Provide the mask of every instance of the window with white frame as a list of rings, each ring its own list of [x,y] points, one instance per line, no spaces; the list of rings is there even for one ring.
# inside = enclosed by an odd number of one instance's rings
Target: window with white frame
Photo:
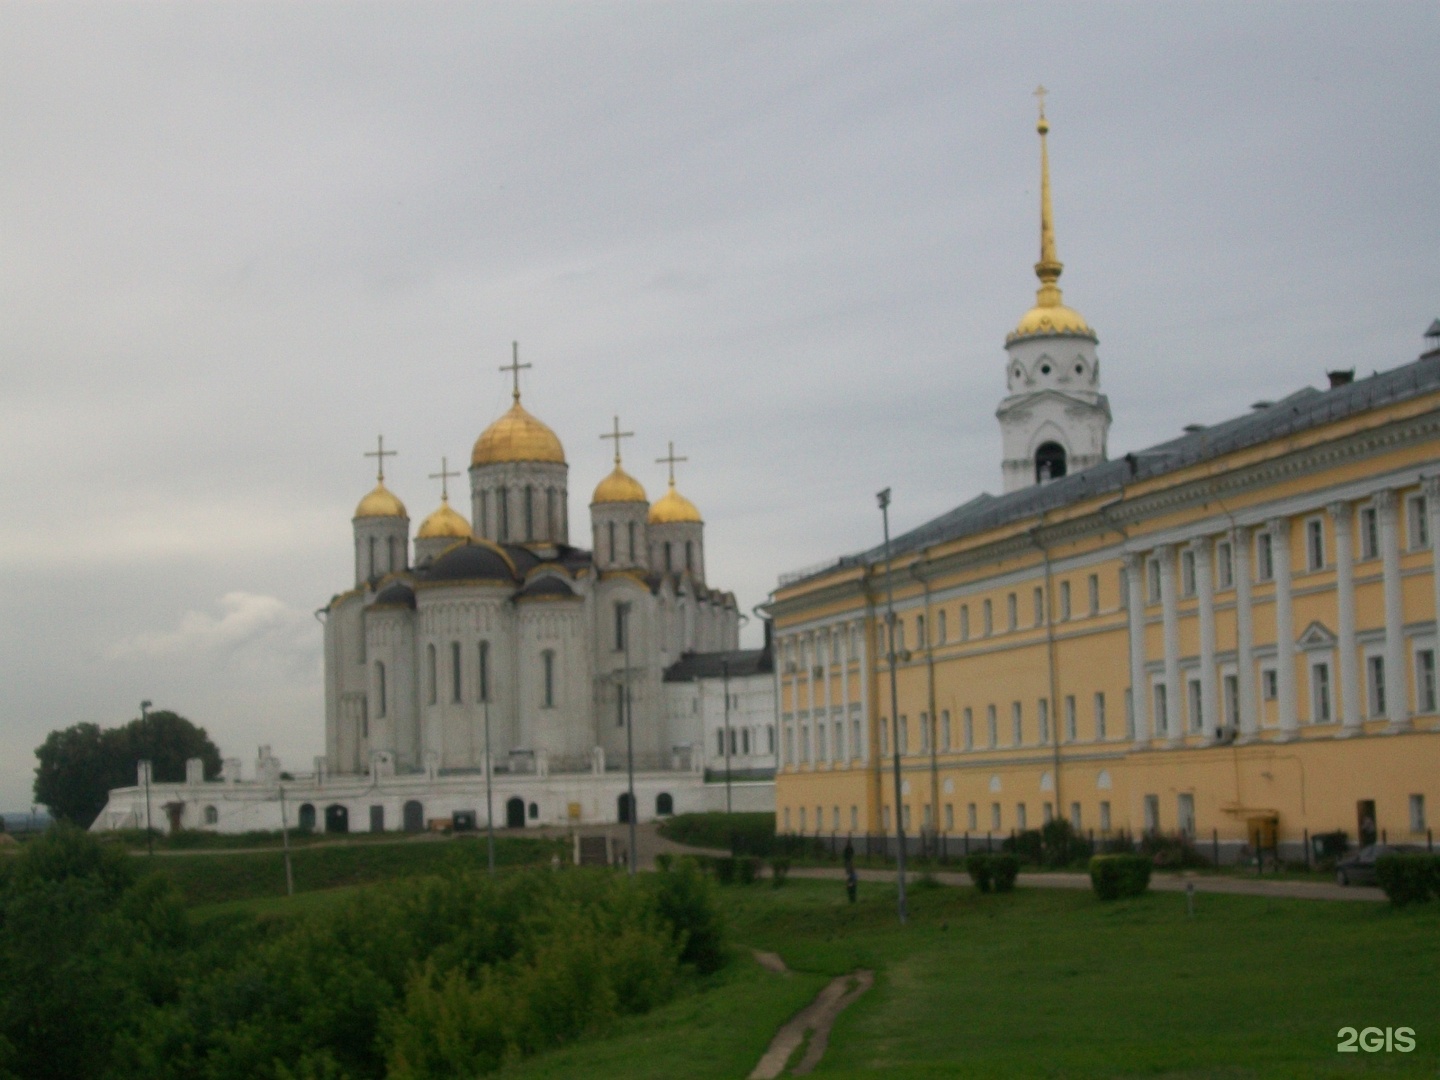
[[[1217,544],[1215,549],[1216,569],[1216,578],[1220,589],[1228,589],[1233,587],[1233,556],[1231,544],[1227,541],[1222,541]]]
[[[1023,710],[1021,702],[1016,701],[1012,703],[1012,745],[1019,746],[1023,744]]]
[[[1143,802],[1143,813],[1144,829],[1146,833],[1156,833],[1160,829],[1159,806],[1159,797],[1155,794],[1145,794]]]
[[[1386,682],[1385,664],[1383,655],[1371,655],[1366,658],[1366,671],[1368,684],[1369,712],[1372,717],[1379,717],[1387,715]]]
[[[1147,602],[1152,605],[1160,602],[1162,594],[1161,579],[1162,570],[1159,560],[1151,558],[1147,563]]]
[[[1106,721],[1106,707],[1105,696],[1103,692],[1095,692],[1094,697],[1095,738],[1102,741],[1107,738]]]
[[[945,609],[942,608],[938,613],[937,618],[937,644],[942,645],[946,644],[947,640],[947,617]]]
[[[1126,737],[1132,739],[1136,737],[1136,726],[1134,702],[1133,688],[1126,688],[1124,695],[1125,718],[1126,728]]]
[[[1263,701],[1275,701],[1278,696],[1278,673],[1274,667],[1266,667],[1261,669],[1261,695]]]
[[[851,725],[851,740],[850,747],[852,760],[859,760],[862,756],[861,729],[861,720],[857,718],[852,720]]]
[[[991,811],[991,830],[997,832],[1001,831],[1002,825],[1002,817],[1001,804],[998,802],[992,802]]]
[[[926,628],[925,616],[921,614],[916,616],[916,645],[917,649],[923,649],[927,647]]]
[[[542,689],[542,708],[552,708],[555,704],[555,652],[547,650],[541,653],[543,674]]]
[[[1044,825],[1049,825],[1052,821],[1054,817],[1054,813],[1053,804],[1049,801],[1045,801],[1042,805],[1042,820]]]
[[[1088,577],[1088,596],[1089,614],[1093,616],[1098,614],[1100,605],[1099,590],[1099,578],[1098,574],[1090,574]]]
[[[1168,734],[1167,691],[1166,685],[1162,682],[1158,682],[1153,686],[1154,698],[1154,715],[1156,731],[1160,734]]]
[[[801,763],[809,763],[811,747],[809,732],[809,724],[802,722],[799,726],[800,756]]]
[[[901,757],[908,756],[908,717],[902,713],[899,718],[898,727],[898,751]]]
[[[954,807],[952,803],[945,803],[944,816],[945,828],[947,832],[953,832],[954,828]]]
[[[1323,569],[1326,564],[1323,520],[1318,517],[1307,519],[1305,527],[1307,562],[1309,570],[1316,571]]]
[[[1060,619],[1067,622],[1071,617],[1071,589],[1069,581],[1064,581],[1060,583]]]
[[[987,707],[987,719],[989,742],[991,748],[998,746],[998,723],[997,710],[995,705],[992,704]]]
[[[1322,660],[1311,663],[1311,719],[1313,723],[1329,723],[1333,718],[1331,666],[1328,661]]]
[[[1372,560],[1379,557],[1378,513],[1374,506],[1361,508],[1359,515],[1360,553],[1361,560]]]
[[[1273,535],[1267,531],[1257,532],[1255,539],[1256,553],[1256,569],[1255,576],[1258,581],[1270,581],[1274,575],[1273,546]]]
[[[1195,595],[1196,589],[1195,554],[1193,550],[1182,550],[1180,563],[1181,571],[1181,584],[1182,594],[1187,597]]]
[[[1065,718],[1065,737],[1068,742],[1076,742],[1078,737],[1077,724],[1077,711],[1075,695],[1067,695],[1064,700]]]
[[[1196,835],[1196,823],[1194,801],[1194,796],[1190,793],[1179,793],[1177,799],[1177,809],[1178,827],[1181,833],[1192,838]]]
[[[816,757],[816,762],[824,762],[828,760],[829,756],[827,752],[827,724],[822,720],[817,719],[815,723]],[[734,753],[733,738],[735,732],[731,731],[732,753]],[[901,733],[903,754],[904,728]]]
[[[1077,802],[1071,802],[1070,811],[1070,822],[1072,830],[1078,833],[1082,831],[1081,803]]]
[[[1423,713],[1435,713],[1437,703],[1435,650],[1431,648],[1423,648],[1415,651],[1415,678],[1417,711]]]
[[[1430,547],[1426,497],[1422,494],[1409,497],[1406,501],[1407,531],[1408,546],[1411,551],[1422,550]]]
[[[1239,687],[1238,674],[1228,673],[1222,677],[1222,689],[1224,716],[1224,722],[1227,727],[1235,728],[1238,724],[1239,714]]]
[[[919,716],[920,730],[920,753],[925,754],[930,753],[930,731],[929,714],[922,711]]]
[[[1409,799],[1410,833],[1425,833],[1427,828],[1425,810],[1424,794],[1410,794]]]
[[[1204,729],[1205,718],[1203,714],[1203,697],[1201,681],[1197,678],[1187,680],[1187,692],[1189,719],[1189,729],[1191,733],[1201,733]]]
[[[973,710],[969,707],[965,707],[963,714],[963,749],[970,752],[974,747],[973,716]]]

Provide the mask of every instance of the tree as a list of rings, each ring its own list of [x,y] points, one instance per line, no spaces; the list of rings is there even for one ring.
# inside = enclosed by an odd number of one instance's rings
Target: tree
[[[153,779],[157,782],[179,782],[185,779],[185,761],[197,757],[204,761],[206,779],[217,778],[221,765],[220,752],[203,729],[171,711],[150,712],[145,720],[135,719],[120,727],[107,730],[88,722],[52,732],[36,753],[38,761],[34,790],[35,800],[48,806],[52,815],[87,829],[105,806],[110,789],[135,785],[137,761],[148,758],[153,762]]]

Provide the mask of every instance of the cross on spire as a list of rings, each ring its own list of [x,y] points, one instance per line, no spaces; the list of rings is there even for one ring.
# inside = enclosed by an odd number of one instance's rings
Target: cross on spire
[[[429,474],[428,478],[433,479],[441,479],[442,483],[442,501],[448,502],[448,478],[461,476],[461,472],[448,470],[448,459],[442,456],[442,468],[440,472],[435,474]]]
[[[398,452],[392,450],[387,452],[384,448],[383,433],[377,437],[377,451],[371,452],[364,452],[363,456],[377,458],[377,482],[383,483],[384,478],[383,465],[385,456],[398,456]]]
[[[511,371],[513,380],[512,398],[514,402],[518,404],[520,400],[520,390],[518,378],[520,371],[534,366],[530,363],[520,364],[518,360],[518,340],[512,343],[512,364],[500,367],[500,372]]]
[[[621,439],[628,437],[634,437],[634,432],[621,432],[617,414],[614,418],[613,432],[600,435],[601,440],[614,440],[614,463],[617,469],[621,464]]]
[[[689,461],[687,457],[679,456],[675,456],[673,440],[667,444],[669,451],[666,457],[656,459],[656,463],[664,463],[668,464],[669,474],[669,483],[673,488],[675,481],[674,467],[676,463]]]
[[[1039,104],[1039,119],[1043,121],[1045,118],[1045,98],[1048,93],[1047,89],[1043,85],[1039,85],[1033,95],[1037,97]]]

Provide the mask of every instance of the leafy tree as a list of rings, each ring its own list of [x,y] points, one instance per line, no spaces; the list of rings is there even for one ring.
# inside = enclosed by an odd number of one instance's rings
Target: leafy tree
[[[36,753],[38,761],[34,790],[35,800],[48,806],[53,816],[87,828],[103,809],[111,789],[135,784],[137,762],[145,757],[153,761],[155,782],[176,782],[184,780],[186,759],[198,757],[204,761],[206,779],[217,777],[221,766],[220,752],[203,729],[171,711],[161,710],[111,730],[88,722],[52,732]]]

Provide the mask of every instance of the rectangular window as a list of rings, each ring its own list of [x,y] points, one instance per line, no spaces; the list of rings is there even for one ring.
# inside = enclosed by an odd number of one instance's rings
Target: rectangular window
[[[1017,701],[1012,703],[1012,745],[1021,746],[1023,742],[1023,709],[1021,703]]]
[[[489,673],[488,669],[489,649],[489,643],[481,641],[478,645],[477,649],[478,685],[477,689],[479,702],[485,702],[489,700]]]
[[[967,830],[974,831],[978,829],[977,804],[972,802],[967,805]]]
[[[1038,627],[1044,625],[1046,620],[1043,588],[1037,587],[1033,591],[1033,601],[1034,625]]]
[[[461,647],[459,642],[452,642],[451,647],[452,701],[458,703],[462,701],[462,680]]]
[[[615,605],[614,611],[615,641],[614,647],[615,651],[623,651],[626,645],[627,627],[628,605],[620,603]]]
[[[882,758],[887,758],[891,756],[889,747],[890,741],[890,728],[889,721],[883,717],[880,720],[879,728],[881,741],[880,752]]]
[[[1059,617],[1061,621],[1068,621],[1071,617],[1071,590],[1069,581],[1060,582],[1060,612]]]
[[[1261,581],[1270,581],[1273,577],[1273,536],[1268,532],[1258,532],[1256,536],[1256,580]]]
[[[1425,495],[1411,496],[1406,502],[1407,518],[1407,532],[1410,550],[1422,550],[1429,547],[1427,505]]]
[[[862,757],[861,742],[861,721],[858,719],[854,719],[851,725],[851,752],[852,760],[858,760]],[[773,752],[773,736],[771,751]]]
[[[953,832],[954,828],[954,807],[952,803],[945,803],[944,816],[945,828],[947,832]]]
[[[1133,692],[1133,688],[1127,688],[1124,695],[1125,718],[1126,728],[1126,737],[1132,739],[1136,738],[1136,727]]]
[[[1193,793],[1179,793],[1177,799],[1177,807],[1178,827],[1181,833],[1188,837],[1193,838],[1196,833],[1196,824]]]
[[[996,706],[992,704],[987,707],[987,715],[989,742],[990,747],[995,748],[998,744],[998,723]]]
[[[902,757],[908,755],[908,717],[903,714],[899,717],[898,732],[898,743],[899,753]]]
[[[1196,595],[1195,552],[1187,549],[1181,553],[1181,578],[1182,594],[1187,597]]]
[[[1042,819],[1044,825],[1048,825],[1052,822],[1054,815],[1052,802],[1047,801],[1042,804]]]
[[[1233,587],[1233,560],[1231,544],[1227,541],[1222,541],[1216,545],[1216,562],[1217,580],[1221,589],[1228,589]]]
[[[1325,554],[1323,521],[1319,518],[1313,518],[1306,521],[1306,545],[1308,566],[1311,571],[1317,571],[1323,569],[1325,565]]]
[[[969,640],[970,634],[970,625],[968,605],[962,605],[960,609],[960,640],[963,642]]]
[[[1369,692],[1370,714],[1373,718],[1387,715],[1385,669],[1383,655],[1367,657],[1366,667],[1369,680]]]
[[[987,599],[983,601],[982,610],[983,619],[982,626],[982,634],[987,637],[993,634],[993,609],[991,600]]]
[[[1016,804],[1016,828],[1022,831],[1027,828],[1027,809],[1025,803],[1021,802]]]
[[[941,721],[942,730],[941,735],[942,739],[941,744],[941,748],[946,751],[951,750],[952,746],[951,715],[949,710],[942,710]]]
[[[816,742],[815,757],[817,762],[823,762],[828,760],[827,745],[827,727],[824,721],[818,719],[815,723],[815,738]],[[731,735],[731,749],[734,753],[734,734],[732,730]],[[903,752],[903,734],[904,730],[902,726],[902,754]]]
[[[938,644],[942,645],[946,644],[947,638],[947,618],[945,609],[941,609],[938,613],[938,623],[937,627],[938,637]]]
[[[1159,796],[1154,794],[1146,794],[1143,802],[1144,822],[1144,829],[1146,833],[1154,834],[1160,830],[1159,811]]]
[[[1161,582],[1161,567],[1158,559],[1152,559],[1147,562],[1147,602],[1152,605],[1160,602],[1162,593]]]
[[[717,756],[722,758],[726,756],[725,733],[723,729],[716,729],[717,745]]]
[[[1007,630],[1014,631],[1018,626],[1018,603],[1017,594],[1012,592],[1007,595]]]
[[[437,703],[438,688],[437,677],[437,659],[436,650],[434,644],[428,644],[427,649],[427,661],[426,684],[428,703],[432,705]]]
[[[926,648],[926,628],[924,615],[916,615],[916,645],[917,649],[922,649]]]
[[[1067,741],[1072,742],[1077,741],[1078,737],[1077,710],[1076,699],[1073,695],[1067,695],[1064,702],[1065,710],[1065,736]]]
[[[1154,712],[1156,731],[1160,734],[1168,734],[1167,695],[1167,686],[1163,683],[1157,683],[1154,687],[1155,712]]]
[[[542,654],[543,676],[543,707],[550,708],[554,706],[555,677],[555,653],[545,650]]]
[[[1425,833],[1426,827],[1424,794],[1410,794],[1409,802],[1410,832],[1415,833]]]
[[[973,720],[973,712],[970,707],[966,707],[963,714],[963,746],[964,750],[969,751],[973,749],[974,745]]]
[[[1072,802],[1070,808],[1070,822],[1072,830],[1078,833],[1082,831],[1081,804],[1078,802]]]
[[[1048,699],[1042,698],[1037,702],[1038,726],[1038,736],[1040,745],[1047,745],[1051,742],[1050,731],[1050,717]]]
[[[1189,710],[1190,732],[1197,733],[1204,731],[1205,718],[1203,714],[1203,697],[1201,684],[1198,679],[1190,679],[1187,684],[1187,691]]]
[[[1102,800],[1099,805],[1099,826],[1102,834],[1108,834],[1111,830],[1111,806],[1109,800]]]
[[[1224,719],[1225,725],[1230,728],[1238,727],[1239,717],[1239,690],[1238,675],[1234,674],[1223,675]]]
[[[1099,590],[1099,578],[1098,574],[1091,574],[1088,578],[1088,594],[1089,614],[1093,616],[1098,614],[1100,605]]]
[[[850,808],[850,832],[858,832],[858,807],[853,804]]]
[[[1262,700],[1273,701],[1278,698],[1278,674],[1274,668],[1266,668],[1261,670],[1261,686]]]
[[[1001,805],[997,802],[993,802],[991,808],[991,830],[997,832],[1001,831],[1002,825],[1002,818]]]
[[[1095,736],[1098,741],[1107,739],[1106,720],[1105,697],[1104,692],[1095,692],[1094,697]]]
[[[1417,711],[1424,713],[1435,713],[1437,704],[1435,651],[1431,649],[1424,649],[1416,651],[1416,683]]]
[[[1328,723],[1332,718],[1330,668],[1328,663],[1320,662],[1313,665],[1311,670],[1312,714],[1312,723]]]
[[[1378,529],[1378,519],[1377,510],[1373,507],[1366,507],[1361,509],[1359,517],[1359,529],[1361,545],[1361,560],[1372,560],[1379,557]]]
[[[921,712],[919,717],[920,735],[920,752],[923,754],[930,754],[930,731],[929,716],[927,712]]]
[[[845,761],[844,738],[844,723],[838,720],[833,723],[833,760],[840,762]],[[750,754],[749,735],[749,728],[743,728],[743,753]]]

